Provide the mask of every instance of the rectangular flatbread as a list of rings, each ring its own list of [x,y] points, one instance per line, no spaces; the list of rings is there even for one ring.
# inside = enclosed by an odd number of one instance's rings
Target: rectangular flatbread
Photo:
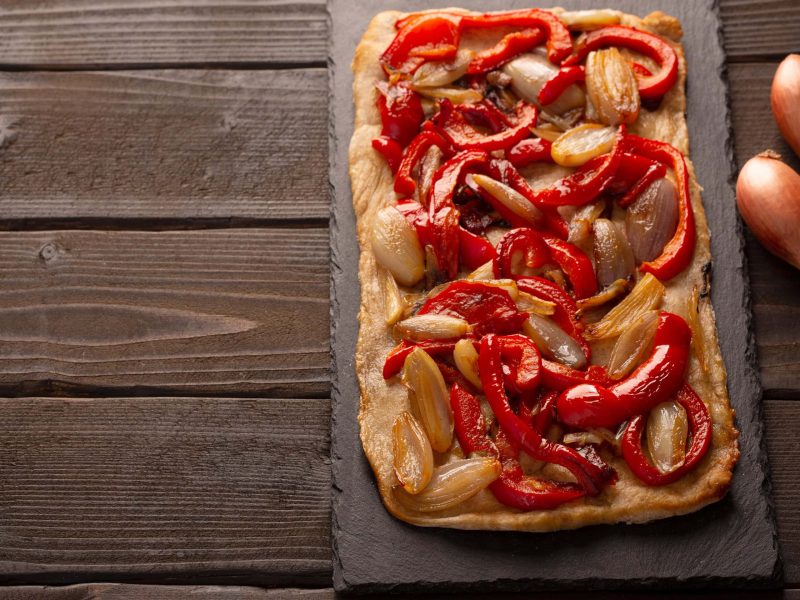
[[[376,259],[375,240],[380,211],[398,204],[393,172],[372,141],[385,133],[379,103],[382,92],[376,84],[397,85],[414,79],[407,64],[390,78],[380,60],[398,33],[396,22],[408,15],[391,11],[375,15],[357,48],[352,66],[354,75],[355,126],[349,149],[349,165],[360,250],[359,273],[361,285],[360,329],[355,359],[361,394],[359,420],[362,443],[385,507],[397,518],[416,525],[468,529],[546,531],[576,528],[594,524],[639,523],[692,512],[725,496],[739,455],[736,429],[726,387],[726,375],[718,344],[714,315],[709,299],[707,275],[711,261],[708,230],[701,195],[689,157],[689,142],[685,116],[685,82],[687,66],[680,41],[681,25],[675,18],[659,12],[641,18],[608,10],[596,13],[602,25],[593,22],[592,13],[569,13],[557,8],[551,11],[570,27],[574,40],[582,29],[595,29],[610,23],[650,33],[667,43],[677,56],[677,80],[658,102],[643,100],[637,116],[626,125],[629,134],[670,144],[685,156],[696,240],[687,266],[674,276],[660,281],[665,290],[660,301],[649,309],[676,314],[688,323],[693,337],[684,379],[706,406],[710,441],[701,459],[672,483],[651,485],[633,472],[620,448],[631,417],[612,427],[586,429],[558,423],[559,412],[545,435],[551,443],[578,449],[588,445],[617,474],[598,489],[552,507],[523,509],[501,502],[491,486],[473,490],[456,502],[446,498],[441,508],[424,504],[437,494],[429,486],[442,483],[437,477],[452,463],[477,457],[487,460],[498,454],[466,452],[455,433],[447,450],[432,453],[434,476],[426,489],[410,494],[398,477],[398,448],[392,432],[402,414],[411,414],[418,430],[431,433],[420,413],[420,400],[403,382],[400,373],[384,379],[384,362],[400,341],[395,321],[410,318],[432,294],[428,287],[449,279],[439,271],[431,278],[431,260],[426,263],[426,277],[412,285],[396,285],[385,261]],[[645,460],[663,472],[680,468],[681,460],[688,461],[694,439],[700,435],[687,411],[671,398],[669,404],[639,416],[657,433],[655,410],[659,410],[667,432],[677,432],[680,442],[668,441],[678,454],[671,466],[653,465],[653,443],[641,436]],[[516,449],[516,464],[523,470],[527,489],[550,481],[574,491],[582,482],[562,466],[536,459]],[[554,136],[589,121],[608,127],[585,93],[586,106],[569,117],[547,119],[541,106],[536,131],[526,131],[527,137]],[[610,301],[581,311],[583,332],[596,331],[610,308],[622,305],[645,275],[639,267],[631,272],[622,295],[607,290]],[[496,46],[503,36],[520,30],[517,26],[465,30],[457,48],[476,54]],[[534,190],[547,188],[581,167],[567,167],[546,161],[520,169]],[[622,331],[612,336],[590,339],[592,364],[606,368]],[[610,191],[594,202],[605,202],[603,215],[622,232],[626,214]],[[517,99],[506,68],[493,69],[493,93]],[[488,215],[495,219],[483,234],[497,250],[497,240],[511,228],[495,210]],[[426,120],[439,110],[446,92],[423,91],[422,100]],[[567,267],[550,269],[536,275],[559,283],[574,297]],[[490,410],[482,411],[490,447],[496,446],[499,426]],[[435,356],[449,382],[460,375],[450,353]],[[619,50],[654,73],[660,69],[658,63],[627,48]],[[572,207],[557,211],[569,225],[583,214]],[[455,103],[469,87],[460,80],[440,87],[456,90]],[[591,254],[593,225],[590,220],[587,255],[599,271],[598,257]],[[399,295],[403,301],[401,315],[386,319]],[[507,149],[487,151],[490,160],[505,160]],[[473,385],[470,392],[486,407],[482,391]],[[450,15],[479,15],[449,7]],[[459,280],[472,271],[460,263]],[[530,52],[542,58],[545,42]],[[482,348],[479,334],[471,336],[477,350]],[[675,182],[674,168],[665,177]],[[537,341],[542,356],[549,351]],[[513,124],[514,113],[503,106]],[[425,209],[426,198],[415,197]],[[473,130],[492,135],[476,125]]]

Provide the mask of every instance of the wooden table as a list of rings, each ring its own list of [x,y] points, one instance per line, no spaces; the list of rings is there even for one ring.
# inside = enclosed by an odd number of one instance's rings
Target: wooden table
[[[329,535],[329,366],[326,15],[322,0],[226,2],[210,0],[141,0],[123,3],[88,0],[2,0],[0,14],[0,277],[0,581],[10,585],[0,596],[16,598],[181,598],[190,592],[209,598],[332,598]],[[800,273],[771,257],[749,236],[747,244],[769,449],[787,589],[800,588],[800,444],[795,428],[800,422]],[[768,89],[779,58],[800,48],[798,0],[724,0],[720,3],[728,56],[736,155],[740,163],[766,147],[776,148],[797,169],[800,163],[780,138],[769,112]]]

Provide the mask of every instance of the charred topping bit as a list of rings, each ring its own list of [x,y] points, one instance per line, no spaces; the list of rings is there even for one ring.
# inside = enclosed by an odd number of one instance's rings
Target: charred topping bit
[[[393,426],[393,450],[398,498],[413,511],[432,512],[455,506],[487,488],[500,503],[520,510],[545,510],[598,493],[616,481],[616,473],[600,457],[598,450],[621,452],[634,475],[649,485],[668,485],[693,470],[709,449],[711,423],[707,408],[684,380],[693,331],[701,349],[696,290],[689,304],[689,321],[660,310],[665,281],[683,273],[693,258],[695,234],[687,165],[681,152],[667,143],[628,134],[626,125],[637,121],[641,103],[657,102],[676,83],[678,60],[674,47],[654,34],[620,25],[618,12],[556,13],[532,9],[485,14],[449,11],[411,14],[397,22],[397,34],[380,58],[387,80],[376,83],[381,129],[372,146],[384,156],[393,173],[397,204],[378,211],[371,236],[374,255],[392,282],[385,297],[385,322],[398,343],[385,359],[383,377],[401,376],[410,391],[415,413],[402,412]],[[502,28],[497,44],[478,53],[459,47],[464,30]],[[568,169],[560,179],[544,185],[536,179],[537,163],[556,163]],[[574,480],[568,483],[528,474],[550,462],[566,469]],[[606,340],[611,353],[605,367],[592,364],[589,340]],[[658,63],[655,73],[625,57],[618,49],[637,52]],[[433,452],[467,457],[438,465]],[[621,445],[610,431],[626,421]],[[580,312],[599,318],[585,327]],[[584,31],[574,42],[570,32]],[[546,57],[535,49],[545,45]]]

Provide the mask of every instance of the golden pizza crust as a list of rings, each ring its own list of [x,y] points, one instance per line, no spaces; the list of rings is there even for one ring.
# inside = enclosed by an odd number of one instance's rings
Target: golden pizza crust
[[[395,342],[384,322],[383,280],[369,242],[370,227],[379,209],[395,203],[392,174],[381,155],[371,148],[371,141],[381,133],[380,115],[376,105],[375,82],[384,77],[378,58],[395,35],[394,22],[405,13],[383,12],[374,17],[356,50],[353,65],[354,76],[355,126],[349,149],[349,166],[361,253],[359,267],[361,286],[360,330],[355,359],[361,394],[359,419],[362,442],[385,506],[394,516],[416,525],[474,529],[545,531],[576,528],[593,524],[626,522],[637,523],[691,512],[720,499],[729,488],[733,468],[740,453],[726,386],[726,374],[718,344],[713,310],[707,295],[700,300],[700,318],[705,337],[706,360],[710,374],[705,375],[696,356],[692,355],[687,379],[708,406],[714,425],[712,447],[700,465],[677,482],[663,487],[649,487],[633,476],[621,456],[609,461],[619,474],[619,481],[596,497],[579,499],[552,510],[521,511],[499,504],[488,490],[451,509],[433,513],[420,513],[405,508],[392,491],[397,482],[393,471],[391,434],[392,424],[401,411],[412,410],[408,393],[397,377],[385,382],[381,373],[383,361]],[[691,177],[692,203],[696,220],[697,241],[693,264],[669,283],[663,309],[685,316],[687,300],[694,286],[704,289],[703,267],[710,262],[709,234],[698,185],[688,155],[688,136],[685,118],[685,57],[680,43],[681,27],[676,19],[659,12],[642,19],[624,14],[621,23],[652,31],[668,38],[680,56],[679,81],[664,98],[657,112],[642,111],[631,132],[668,142],[686,154]]]

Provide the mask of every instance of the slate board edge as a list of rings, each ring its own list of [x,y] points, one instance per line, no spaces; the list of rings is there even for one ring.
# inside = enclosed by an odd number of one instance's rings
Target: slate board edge
[[[746,245],[743,222],[737,211],[735,236],[739,241],[738,254],[741,258],[743,290],[742,306],[748,334],[745,353],[745,360],[750,366],[750,372],[745,374],[750,376],[752,386],[757,392],[757,402],[754,410],[755,416],[755,425],[759,442],[758,460],[764,475],[763,480],[762,493],[766,501],[768,516],[772,523],[774,546],[776,550],[776,558],[771,579],[776,587],[783,585],[784,573],[777,528],[776,512],[765,431],[765,417],[763,403],[763,388],[760,381],[757,345],[753,324],[752,297],[748,259],[745,251]],[[725,121],[728,134],[725,142],[725,155],[730,166],[730,176],[728,180],[731,196],[735,198],[736,181],[739,168],[736,158],[732,119],[732,106],[727,61],[723,60],[719,68],[720,76],[725,92],[724,101],[726,109],[725,114]],[[713,0],[713,9],[718,21],[717,35],[720,47],[725,48],[725,39],[720,10],[720,0]],[[713,291],[713,269],[711,283]]]
[[[331,306],[333,403],[331,452],[333,480],[332,496],[333,508],[332,523],[333,533],[334,587],[339,591],[369,592],[384,591],[388,592],[419,591],[420,587],[433,591],[443,589],[454,590],[452,584],[433,584],[427,581],[393,584],[374,581],[363,583],[347,580],[339,552],[337,533],[338,521],[337,510],[343,500],[343,493],[337,483],[347,469],[342,461],[349,458],[340,454],[340,446],[345,443],[338,439],[339,430],[336,423],[346,412],[340,396],[349,386],[349,381],[340,386],[339,375],[347,362],[336,359],[353,350],[347,343],[353,332],[347,332],[342,322],[341,297],[353,295],[352,283],[355,279],[357,297],[357,278],[342,269],[355,245],[351,207],[349,193],[345,199],[336,195],[337,181],[344,184],[344,191],[348,190],[347,173],[337,172],[338,144],[347,144],[350,140],[337,140],[335,134],[336,65],[333,53],[335,31],[332,26],[331,0],[327,6],[331,36],[329,40],[329,81],[331,98],[330,147],[332,206],[331,220],[332,302]],[[640,589],[664,582],[659,578],[625,579],[620,580],[584,578],[578,582],[564,581],[544,583],[536,579],[500,579],[471,582],[459,582],[458,590],[492,589],[516,590],[527,589],[597,589],[601,587],[613,589]],[[755,579],[731,577],[670,579],[670,585],[677,589],[721,586],[728,587],[774,587],[780,583],[780,562],[775,552],[776,560],[771,575],[762,575]],[[755,390],[760,400],[761,391],[757,376],[753,368],[757,364],[752,333],[749,328],[751,317],[749,301],[750,297],[740,223],[737,219],[735,234],[738,238],[737,250],[740,258],[742,294],[741,305],[749,334],[746,343],[746,361],[750,367],[750,373],[745,373],[748,386]],[[731,167],[727,184],[732,194],[732,181],[735,171],[730,130],[730,103],[723,53],[718,72],[724,90],[727,128],[725,138],[724,154]],[[764,474],[768,473],[760,405],[756,411],[757,425],[756,437],[760,438],[758,462]],[[717,2],[713,1],[706,4],[715,12],[718,38],[722,35]],[[772,503],[767,501],[772,525],[773,543],[777,548]],[[762,492],[769,499],[769,477],[761,477],[764,483]],[[349,264],[351,268],[356,264],[358,254],[356,245],[355,261]],[[349,70],[349,63],[339,66]]]

